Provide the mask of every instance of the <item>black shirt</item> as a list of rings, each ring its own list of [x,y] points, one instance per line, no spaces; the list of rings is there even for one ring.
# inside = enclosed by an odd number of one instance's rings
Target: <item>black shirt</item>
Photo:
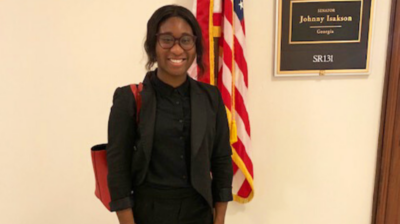
[[[156,187],[171,188],[190,187],[190,133],[191,121],[190,98],[190,84],[188,78],[180,87],[175,88],[163,82],[156,76],[156,75],[152,75],[151,84],[155,90],[156,96],[156,118],[152,153],[148,172],[146,178],[146,183]]]

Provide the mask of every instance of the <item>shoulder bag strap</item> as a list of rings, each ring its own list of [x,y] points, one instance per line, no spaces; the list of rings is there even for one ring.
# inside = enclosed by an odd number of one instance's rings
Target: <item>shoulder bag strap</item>
[[[136,104],[136,122],[139,122],[139,113],[141,106],[141,97],[140,93],[143,89],[143,83],[139,83],[138,85],[136,84],[130,84],[131,90],[135,98]]]

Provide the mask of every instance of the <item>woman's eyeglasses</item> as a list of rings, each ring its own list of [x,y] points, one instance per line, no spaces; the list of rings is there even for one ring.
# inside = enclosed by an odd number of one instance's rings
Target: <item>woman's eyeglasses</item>
[[[157,41],[162,48],[165,49],[170,49],[174,46],[176,42],[178,42],[180,47],[184,50],[188,50],[192,49],[195,45],[196,40],[196,36],[195,36],[188,34],[184,34],[179,38],[175,38],[173,35],[165,33],[159,33],[161,34],[156,34],[157,38]]]

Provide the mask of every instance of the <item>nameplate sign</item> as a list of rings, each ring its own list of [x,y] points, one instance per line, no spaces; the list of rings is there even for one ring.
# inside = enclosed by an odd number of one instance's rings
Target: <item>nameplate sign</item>
[[[362,0],[358,1],[348,1],[326,2],[315,2],[293,1],[291,2],[290,15],[290,44],[302,44],[307,43],[312,44],[329,43],[340,42],[338,43],[348,42],[359,42],[361,37],[360,29],[362,25]]]
[[[278,0],[277,27],[276,63],[275,76],[312,75],[347,74],[367,74],[369,70],[370,39],[372,15],[372,11],[373,0]]]

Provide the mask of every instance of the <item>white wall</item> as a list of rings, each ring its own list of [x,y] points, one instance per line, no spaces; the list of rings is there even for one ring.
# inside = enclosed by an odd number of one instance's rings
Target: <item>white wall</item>
[[[113,92],[116,87],[140,81],[144,74],[145,56],[142,49],[146,23],[152,12],[163,4],[178,3],[191,8],[192,0],[113,1],[51,0],[24,1],[20,0],[2,0],[0,5],[0,98],[2,107],[0,113],[1,154],[0,159],[0,208],[2,212],[0,223],[14,224],[73,223],[97,224],[118,223],[114,213],[108,213],[94,197],[94,182],[89,149],[93,144],[105,142],[108,115]],[[382,0],[376,5],[370,76],[356,77],[273,78],[273,60],[275,20],[275,2],[270,1],[245,1],[245,9],[247,32],[247,51],[250,79],[249,110],[252,127],[253,160],[255,169],[255,199],[247,205],[230,204],[226,223],[233,224],[251,223],[266,224],[364,224],[370,223],[380,112],[386,53],[390,5],[390,0]]]

